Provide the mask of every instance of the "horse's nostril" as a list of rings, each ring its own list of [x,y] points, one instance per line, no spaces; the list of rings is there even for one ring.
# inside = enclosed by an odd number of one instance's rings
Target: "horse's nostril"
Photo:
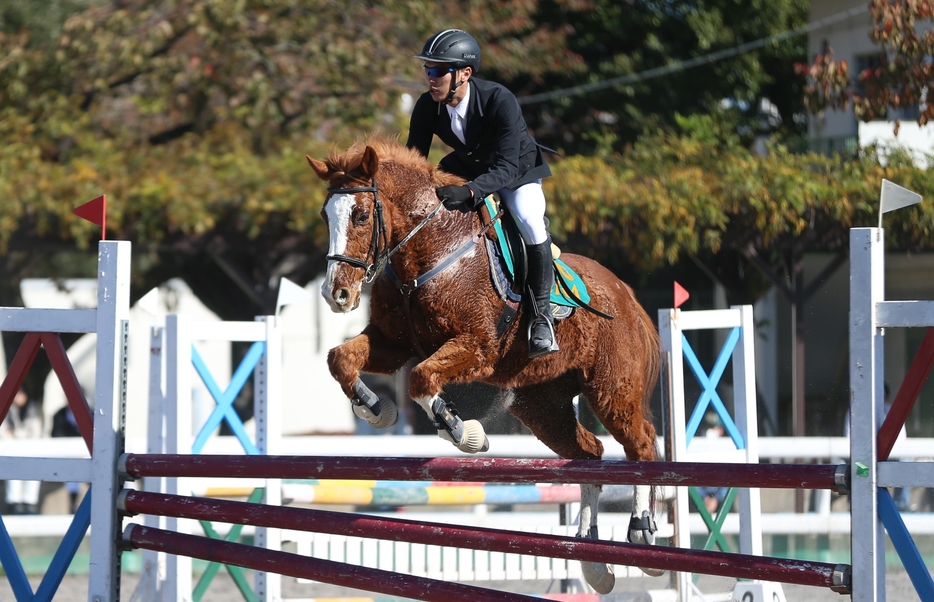
[[[338,304],[343,305],[347,303],[349,299],[350,295],[348,289],[342,288],[337,290],[334,299]]]

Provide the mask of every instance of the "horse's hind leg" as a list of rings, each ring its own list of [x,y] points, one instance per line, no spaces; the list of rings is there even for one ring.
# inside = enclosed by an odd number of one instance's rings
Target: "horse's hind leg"
[[[513,400],[507,409],[535,434],[534,435],[559,456],[566,459],[601,459],[603,452],[603,446],[599,439],[578,422],[573,405],[573,397],[577,394],[579,386],[576,378],[571,375],[565,375],[553,381],[540,384],[514,388]]]
[[[575,377],[568,375],[553,382],[514,389],[514,400],[508,410],[521,421],[546,445],[561,457],[568,459],[601,459],[603,452],[603,444],[577,420],[572,401],[579,385]],[[581,512],[577,536],[598,539],[597,521],[598,507],[601,485],[581,485]],[[595,590],[602,594],[610,593],[615,585],[615,577],[611,566],[604,563],[582,562],[582,568],[585,579]]]
[[[656,431],[643,404],[643,384],[629,375],[621,374],[615,376],[613,382],[605,382],[603,387],[589,386],[587,395],[592,410],[607,430],[624,448],[627,458],[634,461],[653,461],[657,459]],[[653,516],[654,489],[647,485],[634,485],[632,514],[629,527],[628,538],[631,543],[653,544],[657,529]],[[652,576],[659,576],[663,571],[642,568],[643,572]]]

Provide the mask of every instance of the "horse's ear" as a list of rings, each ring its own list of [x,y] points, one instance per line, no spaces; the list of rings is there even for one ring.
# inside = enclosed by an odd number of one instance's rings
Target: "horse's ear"
[[[314,159],[306,155],[306,158],[309,164],[319,178],[326,181],[330,180],[331,171],[326,163]]]
[[[367,146],[364,151],[360,168],[365,179],[373,179],[378,171],[379,161],[376,151],[372,147]]]

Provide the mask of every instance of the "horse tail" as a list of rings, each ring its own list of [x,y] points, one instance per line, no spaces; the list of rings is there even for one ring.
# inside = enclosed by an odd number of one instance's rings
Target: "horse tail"
[[[660,373],[661,361],[661,345],[659,335],[654,323],[646,311],[635,299],[634,293],[632,294],[640,322],[640,331],[643,348],[644,363],[643,368],[643,381],[644,385],[642,401],[642,408],[646,421],[652,423],[651,401],[654,390],[657,384]],[[659,451],[655,445],[654,461],[660,457]]]
[[[661,364],[661,347],[660,338],[656,327],[650,316],[636,299],[634,293],[630,292],[637,311],[640,324],[640,333],[643,346],[643,379],[644,387],[642,401],[643,414],[647,425],[653,425],[653,418],[651,410],[651,399],[660,374]],[[653,509],[653,515],[657,500],[662,500],[660,487],[654,486],[650,488],[649,507]],[[653,436],[652,450],[653,454],[652,460],[659,460],[661,455],[654,427],[651,429]]]

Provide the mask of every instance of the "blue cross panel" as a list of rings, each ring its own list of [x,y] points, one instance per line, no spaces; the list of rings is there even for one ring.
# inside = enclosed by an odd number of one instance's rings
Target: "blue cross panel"
[[[904,523],[892,497],[887,488],[881,487],[877,491],[878,510],[879,516],[921,600],[934,600],[934,582],[913,540]]]
[[[8,581],[13,591],[16,602],[51,602],[90,525],[91,490],[89,489],[76,512],[68,529],[54,556],[48,569],[43,578],[37,591],[33,591],[6,527],[0,517],[0,561],[6,573]]]
[[[682,343],[683,355],[694,373],[703,391],[686,426],[686,446],[690,446],[708,406],[712,403],[727,432],[732,439],[737,449],[745,449],[745,442],[716,390],[735,347],[739,339],[740,327],[734,327],[725,342],[710,374],[706,373],[684,334],[682,332]]]
[[[237,438],[248,455],[259,455],[258,449],[247,433],[241,420],[234,410],[233,403],[265,352],[265,342],[259,341],[252,345],[236,370],[226,390],[222,391],[217,384],[196,348],[192,344],[192,363],[217,405],[200,430],[192,446],[192,453],[197,454],[201,453],[207,441],[222,421],[226,420]]]

